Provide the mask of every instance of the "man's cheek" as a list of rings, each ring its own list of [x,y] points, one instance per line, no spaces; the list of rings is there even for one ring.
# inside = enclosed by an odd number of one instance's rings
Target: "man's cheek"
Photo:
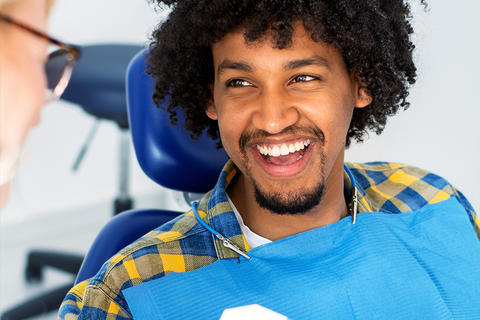
[[[220,130],[220,136],[224,150],[231,159],[235,159],[235,154],[240,152],[238,150],[239,148],[238,143],[238,139],[239,138],[235,139],[230,135],[224,131]]]

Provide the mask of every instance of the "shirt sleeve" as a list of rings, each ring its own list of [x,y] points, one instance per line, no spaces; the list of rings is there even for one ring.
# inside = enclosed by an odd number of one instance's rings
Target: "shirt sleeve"
[[[454,192],[455,196],[460,203],[465,209],[469,215],[469,218],[472,224],[478,239],[480,240],[480,220],[477,214],[470,203],[463,194],[463,193],[458,190],[454,188]]]
[[[60,307],[58,315],[58,320],[72,320],[95,319],[121,320],[134,319],[127,313],[107,294],[100,287],[88,285],[88,280],[85,280],[72,288],[65,297]]]

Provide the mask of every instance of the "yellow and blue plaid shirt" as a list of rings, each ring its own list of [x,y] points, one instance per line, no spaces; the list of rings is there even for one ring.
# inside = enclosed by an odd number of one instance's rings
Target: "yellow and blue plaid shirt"
[[[70,290],[62,303],[59,313],[59,319],[133,319],[121,290],[161,277],[172,272],[187,272],[208,265],[220,259],[238,259],[238,255],[226,247],[198,222],[191,211],[188,212],[150,232],[118,253],[105,263],[99,272],[91,279],[80,283]],[[468,214],[474,230],[480,240],[480,222],[473,209],[463,195],[441,177],[414,167],[392,163],[378,162],[365,164],[347,163],[354,177],[359,193],[358,212],[383,212],[387,214],[394,214],[416,210],[428,205],[454,197],[462,204]],[[230,160],[224,168],[214,189],[203,197],[198,208],[199,216],[213,228],[236,244],[243,252],[250,249],[241,231],[236,218],[227,200],[225,191],[229,184],[238,173],[238,170]],[[351,189],[351,182],[345,173],[345,187]]]

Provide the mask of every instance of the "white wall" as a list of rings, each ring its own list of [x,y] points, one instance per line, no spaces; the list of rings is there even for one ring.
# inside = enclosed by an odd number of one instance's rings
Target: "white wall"
[[[352,147],[347,153],[347,160],[358,161],[386,160],[412,164],[428,169],[445,177],[465,193],[476,209],[480,211],[480,191],[477,184],[480,179],[480,135],[479,130],[480,104],[478,100],[478,78],[480,67],[477,55],[480,50],[480,23],[476,15],[480,8],[480,3],[469,0],[447,1],[430,1],[431,12],[425,13],[415,3],[416,51],[419,79],[410,96],[411,108],[390,120],[384,133],[378,137],[373,134],[367,142]],[[24,165],[15,183],[10,203],[0,216],[3,225],[18,222],[33,216],[37,216],[111,200],[115,193],[117,172],[116,167],[117,132],[113,125],[106,123],[102,125],[79,172],[73,175],[69,169],[93,121],[77,107],[61,103],[45,107],[41,124],[32,132],[25,149]],[[145,0],[83,0],[58,0],[51,17],[49,30],[54,35],[66,41],[82,44],[101,42],[121,42],[146,43],[149,33],[165,13],[154,11]],[[135,196],[155,193],[159,198],[168,197],[171,193],[160,189],[146,178],[136,164],[132,164],[132,191]]]
[[[451,1],[429,1],[430,11],[426,14],[419,5],[414,5],[416,35],[414,39],[417,48],[415,54],[418,70],[418,80],[410,95],[411,108],[390,119],[384,132],[381,136],[372,135],[367,142],[353,147],[347,153],[347,159],[354,161],[367,161],[384,160],[412,164],[431,171],[444,177],[464,193],[478,213],[480,209],[480,121],[479,83],[480,63],[478,56],[480,49],[480,23],[477,14],[480,9],[479,2],[467,0]]]

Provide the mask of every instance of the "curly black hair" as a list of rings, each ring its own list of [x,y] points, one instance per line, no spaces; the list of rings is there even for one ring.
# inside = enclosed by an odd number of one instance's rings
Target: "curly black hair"
[[[373,100],[367,108],[356,108],[347,134],[346,145],[350,144],[352,138],[362,142],[368,129],[380,135],[384,128],[388,117],[409,106],[407,99],[409,87],[416,82],[416,69],[412,57],[414,46],[410,39],[412,32],[410,4],[401,0],[210,0],[152,0],[162,7],[171,5],[172,11],[166,21],[153,32],[150,48],[148,71],[156,81],[153,97],[155,104],[160,107],[168,96],[167,109],[173,124],[178,122],[176,110],[180,107],[186,116],[184,125],[194,139],[206,129],[209,136],[216,140],[220,137],[217,122],[206,117],[205,110],[212,95],[211,89],[214,79],[214,71],[211,46],[230,32],[241,27],[245,28],[244,36],[247,43],[262,41],[267,31],[271,36],[272,46],[279,49],[287,48],[292,44],[293,24],[300,20],[314,41],[328,43],[338,49],[342,55],[348,70],[354,72],[363,87]],[[425,0],[420,1],[426,7]]]

